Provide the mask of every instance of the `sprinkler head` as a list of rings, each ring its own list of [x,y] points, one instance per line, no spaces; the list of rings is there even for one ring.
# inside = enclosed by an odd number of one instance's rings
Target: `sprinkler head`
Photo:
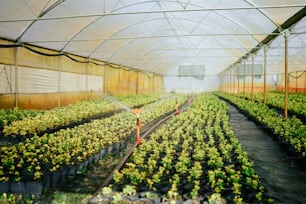
[[[143,110],[141,109],[132,109],[131,112],[133,113],[139,118],[141,112],[143,112]]]
[[[141,145],[142,143],[142,139],[139,137],[137,137],[136,142],[137,145]]]

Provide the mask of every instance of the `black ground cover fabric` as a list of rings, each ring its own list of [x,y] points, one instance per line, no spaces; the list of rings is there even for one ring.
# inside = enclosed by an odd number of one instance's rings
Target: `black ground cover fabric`
[[[256,172],[260,176],[263,186],[266,188],[268,196],[274,199],[274,203],[295,204],[306,204],[306,173],[298,169],[295,163],[279,145],[276,141],[273,140],[273,137],[263,130],[241,113],[232,105],[228,104],[230,121],[231,125],[243,148],[248,154],[251,159],[254,163],[254,168]]]

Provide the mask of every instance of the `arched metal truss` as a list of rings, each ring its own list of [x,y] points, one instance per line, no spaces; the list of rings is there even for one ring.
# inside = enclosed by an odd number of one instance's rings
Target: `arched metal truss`
[[[181,65],[204,64],[209,74],[217,74],[255,53],[255,60],[261,60],[260,53],[263,44],[270,43],[268,54],[270,58],[269,62],[274,71],[281,70],[283,51],[277,47],[282,47],[283,43],[279,36],[283,29],[290,29],[289,46],[292,51],[292,64],[295,70],[303,69],[305,65],[306,24],[304,19],[305,13],[306,0],[276,1],[235,0],[231,1],[223,0],[217,1],[189,0],[184,2],[177,0],[131,0],[127,1],[117,0],[24,0],[3,0],[0,6],[0,37],[12,40],[17,43],[27,43],[60,51],[100,60],[150,72],[165,74]]]

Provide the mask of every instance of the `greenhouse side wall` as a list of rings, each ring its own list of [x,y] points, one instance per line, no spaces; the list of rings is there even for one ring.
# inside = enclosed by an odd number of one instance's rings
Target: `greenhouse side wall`
[[[29,49],[23,47],[3,48],[0,49],[0,108],[6,109],[16,107],[24,109],[49,109],[60,106],[64,106],[82,100],[89,100],[99,98],[106,94],[119,95],[148,93],[161,92],[163,89],[161,80],[156,80],[163,76],[133,70],[126,67],[121,67],[114,65],[110,66],[101,61],[89,60],[79,56],[68,56],[61,55],[56,51],[46,49],[27,45]],[[0,40],[0,44],[5,45],[9,45],[13,43],[5,40]],[[149,78],[145,75],[153,76]]]
[[[291,92],[295,92],[306,93],[306,71],[300,71],[298,72],[293,72],[289,74],[289,84],[288,91]],[[285,85],[284,77],[285,79],[284,74],[280,74],[279,73],[278,78],[277,90],[282,91],[284,91],[284,83]]]
[[[261,70],[260,73],[254,74],[252,75],[250,69],[246,70],[249,71],[244,73],[243,67],[240,71],[239,76],[237,70],[238,69],[228,69],[219,74],[220,87],[219,90],[225,92],[237,93],[240,92],[251,92],[252,90],[255,92],[263,92],[265,87],[266,91],[285,91],[285,74],[281,72],[276,72],[277,69],[271,65],[271,69],[267,69],[266,76],[266,80]],[[306,71],[305,70],[301,71],[288,71],[288,92],[299,93],[306,93]],[[289,64],[289,66],[295,68],[295,64]]]

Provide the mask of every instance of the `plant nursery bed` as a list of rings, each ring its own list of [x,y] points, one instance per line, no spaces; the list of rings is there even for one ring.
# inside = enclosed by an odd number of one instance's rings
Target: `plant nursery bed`
[[[87,168],[96,163],[97,163],[106,156],[121,151],[121,149],[125,149],[128,141],[124,141],[119,144],[113,145],[101,150],[98,154],[94,155],[83,162],[77,164],[73,166],[65,167],[61,168],[56,171],[49,173],[44,176],[42,180],[34,181],[28,180],[30,181],[12,182],[2,182],[1,184],[0,193],[18,194],[30,196],[31,195],[41,196],[46,189],[55,187],[62,184],[66,182],[68,178],[72,178],[77,175],[86,171]]]
[[[89,202],[90,204],[107,203],[207,203],[267,203],[271,200],[265,196],[264,188],[260,185],[260,180],[252,168],[252,163],[248,161],[247,155],[243,152],[237,139],[229,127],[228,120],[226,114],[226,105],[218,101],[217,97],[205,94],[196,98],[197,102],[193,103],[188,110],[183,112],[172,118],[150,135],[148,141],[146,141],[133,151],[132,155],[123,166],[115,171],[109,185],[104,186]]]
[[[305,124],[306,124],[306,120],[305,116],[294,112],[290,110],[288,110],[288,116],[291,117],[295,117],[299,119]],[[284,115],[284,109],[282,108],[277,107],[270,104],[267,104],[267,106],[271,109],[272,109],[281,115]],[[256,101],[259,103],[261,102]]]
[[[245,149],[254,163],[254,168],[262,179],[263,184],[267,190],[268,196],[274,199],[274,203],[306,203],[306,196],[304,192],[306,191],[306,173],[299,166],[299,162],[305,162],[305,160],[296,158],[291,155],[288,155],[288,148],[281,147],[278,141],[273,134],[260,124],[254,123],[252,118],[245,114],[245,111],[241,111],[235,106],[228,103],[229,109],[230,122],[233,129],[239,140],[242,144],[244,151]]]
[[[97,163],[100,169],[104,167],[99,166],[99,161],[108,154],[121,154],[126,148],[130,144],[135,143],[135,134],[133,133],[118,144],[113,145],[108,147],[97,155],[93,155],[83,162],[76,165],[65,168],[61,168],[56,171],[49,174],[44,174],[43,180],[35,182],[10,182],[3,183],[1,193],[17,194],[26,195],[26,196],[35,195],[39,197],[43,194],[46,195],[44,192],[51,190],[63,188],[66,184],[77,180],[74,178],[79,178],[83,176],[84,181],[88,181],[86,185],[79,183],[79,185],[73,185],[80,187],[75,191],[79,191],[83,193],[89,191],[91,192],[97,188],[97,182],[102,182],[98,174],[93,172],[87,172],[87,169],[97,169]],[[148,123],[141,128],[141,133],[146,132],[153,125],[162,119],[172,114],[175,111],[170,111],[158,117],[152,121]],[[36,190],[29,185],[33,183],[37,186],[37,190]],[[96,183],[94,184],[87,185],[89,181],[90,182]],[[113,169],[109,166],[106,167],[109,170]],[[85,173],[87,176],[84,177]]]
[[[249,112],[241,108],[236,104],[230,100],[221,96],[219,96],[220,99],[225,101],[229,104],[233,106],[242,114],[246,116],[248,120],[253,121],[258,127],[264,131],[269,135],[276,141],[277,141],[279,145],[286,153],[288,157],[288,158],[292,158],[297,164],[302,171],[306,171],[306,163],[305,165],[306,157],[302,155],[304,154],[301,152],[296,151],[288,141],[286,141],[286,138],[275,133],[272,127],[266,126],[268,125],[260,121],[256,118],[256,116],[251,115]],[[281,112],[280,116],[281,118],[282,114]]]
[[[41,196],[36,199],[37,203],[45,204],[46,203],[56,203],[54,202],[63,203],[71,203],[75,204],[82,203],[82,200],[86,199],[89,195],[93,194],[95,190],[99,187],[101,181],[105,179],[110,173],[114,168],[123,156],[125,152],[122,150],[120,151],[109,154],[100,160],[98,162],[88,166],[86,170],[78,172],[74,177],[69,177],[63,182],[53,187],[46,189]]]
[[[86,118],[84,118],[78,121],[72,122],[70,124],[56,127],[51,129],[48,129],[43,131],[37,132],[37,134],[35,135],[41,136],[45,134],[51,134],[58,131],[62,129],[73,128],[80,125],[91,122],[91,121],[104,118],[107,117],[109,117],[117,113],[119,113],[127,110],[123,109],[119,109],[90,116]],[[1,130],[0,135],[0,144],[16,144],[20,142],[23,142],[28,138],[32,137],[34,135],[24,135],[4,136]],[[145,104],[141,104],[139,105],[133,106],[132,109],[135,108],[139,108],[143,106]]]

